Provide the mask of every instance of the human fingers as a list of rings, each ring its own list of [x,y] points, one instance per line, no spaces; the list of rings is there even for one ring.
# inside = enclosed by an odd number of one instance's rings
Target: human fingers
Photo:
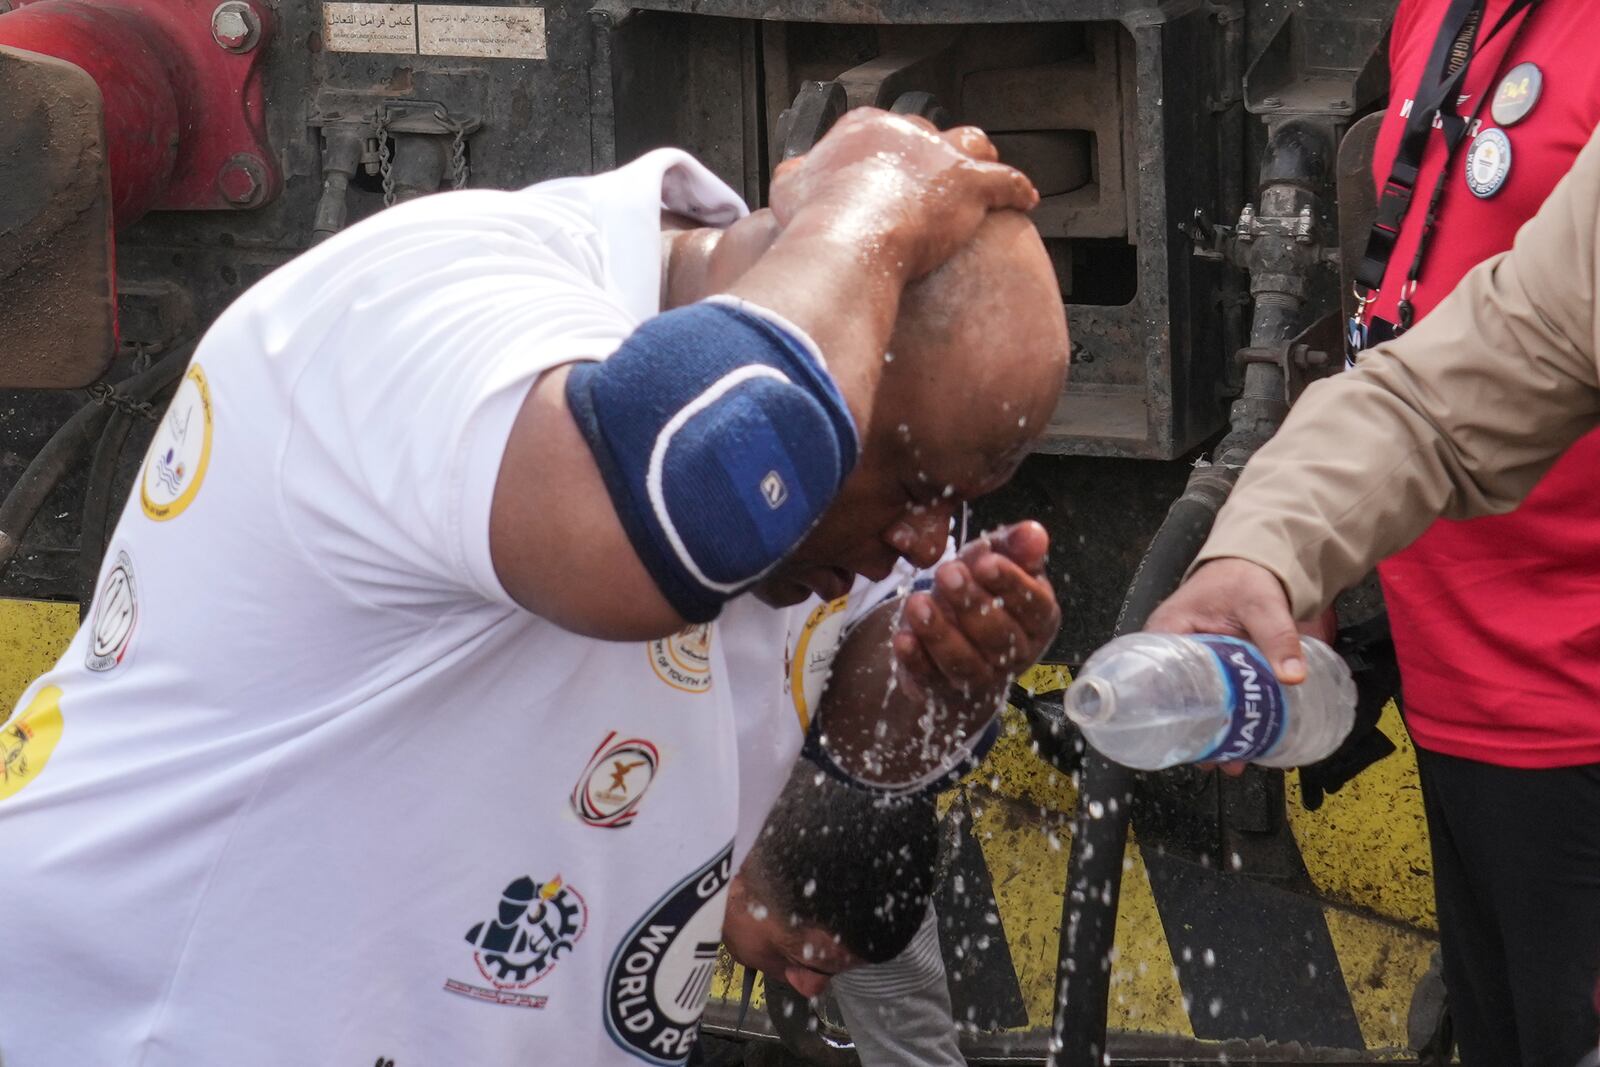
[[[963,167],[974,195],[989,210],[1012,209],[1029,212],[1038,204],[1039,195],[1031,180],[1019,170],[999,162],[970,161]]]
[[[965,695],[992,682],[996,676],[985,655],[975,648],[958,626],[948,605],[941,606],[934,596],[928,593],[915,593],[909,598],[905,619],[938,677]]]
[[[1009,609],[1007,602],[984,587],[963,561],[952,561],[941,566],[935,575],[934,592],[952,614],[957,625],[970,644],[986,658],[986,665],[993,674],[1003,672],[1027,659],[1036,640]]]
[[[976,126],[959,126],[942,132],[940,136],[959,151],[977,160],[991,162],[999,161],[998,150],[985,132]]]
[[[1271,597],[1246,602],[1238,610],[1239,620],[1249,640],[1266,655],[1280,681],[1286,684],[1298,684],[1305,680],[1306,672],[1299,632],[1285,598],[1277,603]]]
[[[891,637],[891,647],[898,665],[897,683],[915,702],[926,699],[927,687],[938,680],[939,672],[928,656],[919,638],[909,630],[900,630]]]
[[[1151,615],[1145,627],[1152,631],[1180,633],[1219,633],[1247,638],[1264,652],[1281,682],[1295,685],[1305,679],[1305,666],[1293,615],[1283,586],[1271,571],[1245,559],[1225,558],[1207,562]]]
[[[1026,520],[990,533],[984,539],[992,550],[1012,560],[1025,571],[1031,574],[1042,574],[1047,560],[1049,545],[1049,534],[1043,525],[1033,520]]]
[[[974,577],[989,594],[1002,602],[1005,611],[1015,619],[1029,637],[1031,644],[1042,638],[1047,644],[1059,627],[1060,615],[1052,584],[1044,574],[1030,574],[1014,561],[994,551],[969,565]]]

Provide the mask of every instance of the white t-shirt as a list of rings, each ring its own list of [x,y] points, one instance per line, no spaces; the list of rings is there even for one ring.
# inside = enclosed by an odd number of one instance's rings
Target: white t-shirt
[[[538,374],[566,360],[604,357],[659,307],[661,207],[724,225],[746,210],[734,194],[685,154],[661,150],[613,173],[510,191],[436,195],[383,212],[290,263],[245,294],[209,331],[157,435],[109,549],[92,615],[56,668],[31,687],[0,734],[0,894],[9,914],[0,979],[0,1057],[7,1067],[202,1067],[206,1065],[588,1065],[680,1062],[690,1050],[707,994],[728,879],[792,766],[840,624],[863,603],[773,611],[745,597],[714,623],[653,643],[608,643],[574,636],[515,606],[494,576],[488,541],[490,499],[509,428]]]

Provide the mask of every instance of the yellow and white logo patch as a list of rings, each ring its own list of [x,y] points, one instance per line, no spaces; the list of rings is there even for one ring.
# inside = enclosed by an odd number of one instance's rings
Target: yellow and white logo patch
[[[832,667],[833,658],[844,631],[849,597],[840,597],[816,608],[804,623],[790,658],[788,684],[802,731],[808,730],[811,718],[821,697]]]
[[[61,689],[54,685],[43,687],[20,713],[0,727],[0,801],[17,793],[43,771],[62,734],[63,722],[60,705]]]
[[[673,687],[687,692],[698,693],[709,690],[713,682],[710,661],[712,624],[695,624],[687,627],[670,637],[649,642],[647,648],[652,668],[660,679]]]
[[[197,362],[191,366],[181,383],[153,439],[140,479],[140,496],[144,513],[153,520],[166,521],[179,515],[192,503],[204,480],[211,453],[213,426],[212,406],[205,374]]]

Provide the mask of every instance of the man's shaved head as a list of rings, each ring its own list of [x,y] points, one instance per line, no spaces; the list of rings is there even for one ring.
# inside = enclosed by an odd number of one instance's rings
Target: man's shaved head
[[[891,341],[892,362],[885,368],[869,440],[879,447],[966,451],[987,462],[987,472],[1010,472],[1048,422],[1067,373],[1069,345],[1064,310],[1052,263],[1034,226],[1021,212],[992,213],[970,244],[933,273],[906,288]]]
[[[904,288],[868,426],[860,426],[863,446],[857,467],[812,533],[757,591],[772,603],[796,602],[813,592],[828,598],[843,594],[855,573],[882,578],[901,555],[925,567],[943,551],[951,515],[961,502],[997,488],[1009,478],[1047,424],[1066,376],[1069,346],[1063,303],[1051,261],[1033,224],[1019,211],[992,212],[969,243],[935,271]],[[764,253],[781,229],[768,211],[760,211],[724,230],[667,234],[666,304],[675,306],[727,288]],[[840,380],[878,370],[832,362],[829,369]]]

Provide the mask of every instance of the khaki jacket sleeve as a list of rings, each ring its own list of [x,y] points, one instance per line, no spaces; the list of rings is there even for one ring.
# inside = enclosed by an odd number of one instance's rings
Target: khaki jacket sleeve
[[[1595,303],[1600,251],[1600,135],[1595,135],[1534,218],[1520,229],[1512,249],[1479,265],[1415,329],[1363,355],[1353,370],[1308,387],[1275,437],[1250,461],[1196,562],[1236,556],[1266,566],[1283,581],[1297,618],[1310,618],[1381,559],[1407,546],[1437,517],[1465,518],[1512,510],[1567,447],[1600,421]]]

